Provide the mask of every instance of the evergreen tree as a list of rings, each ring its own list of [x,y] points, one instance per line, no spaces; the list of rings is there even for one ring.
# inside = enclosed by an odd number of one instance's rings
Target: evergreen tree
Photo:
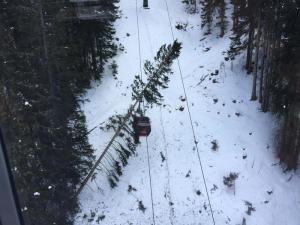
[[[182,4],[183,2],[186,6],[186,8],[187,12],[192,14],[197,13],[198,9],[197,8],[197,0],[182,0]]]
[[[218,20],[217,25],[220,29],[220,35],[218,36],[223,37],[225,34],[227,26],[226,13],[226,4],[225,0],[216,0],[215,4],[216,4],[217,9],[218,13]]]
[[[217,27],[219,27],[220,31],[219,37],[223,37],[225,34],[227,26],[226,13],[226,1],[224,0],[204,0],[201,2],[202,4],[201,16],[202,20],[201,27],[206,29],[205,35],[211,34],[211,31],[213,27],[213,19],[215,16],[218,20],[216,24]]]
[[[84,50],[83,46],[91,40],[90,36],[85,36],[83,27],[78,25],[78,20],[69,20],[64,11],[73,8],[63,1],[49,2],[44,1],[38,2],[13,0],[1,3],[0,16],[0,67],[1,71],[0,84],[0,121],[6,141],[26,224],[34,224],[45,225],[54,224],[63,225],[72,224],[72,218],[78,209],[77,200],[74,196],[77,186],[89,170],[93,162],[93,151],[87,140],[86,133],[85,117],[79,107],[79,97],[89,85],[92,77],[99,77],[99,72],[108,58],[113,56],[115,50],[113,46],[113,22],[117,17],[117,9],[112,1],[100,1],[104,10],[111,6],[109,21],[106,28],[105,22],[92,22],[96,27],[100,24],[103,29],[97,34],[96,39],[102,37],[106,44],[102,51],[95,51],[95,58],[99,60],[101,53],[104,60],[101,66],[97,63],[98,71],[90,66],[89,57],[89,52]]]
[[[202,28],[206,28],[206,32],[205,33],[206,35],[211,34],[212,25],[213,19],[213,10],[214,12],[213,0],[204,0],[200,3],[202,3],[201,17],[202,19],[201,26]]]
[[[299,75],[299,59],[300,35],[299,2],[290,0],[282,1],[276,0],[272,1],[252,0],[243,1],[239,0],[230,0],[233,7],[232,19],[233,23],[230,49],[228,51],[229,58],[233,60],[237,54],[238,55],[246,51],[246,57],[245,68],[249,74],[253,72],[253,76],[251,100],[255,100],[258,98],[263,112],[272,111],[282,120],[282,126],[278,134],[278,146],[279,156],[282,162],[286,164],[288,169],[296,168],[298,160],[299,150],[299,121],[297,115],[299,115]],[[204,0],[202,11],[202,27],[206,26],[207,33],[211,33],[214,14],[219,8],[219,15],[215,18],[220,19],[223,13],[221,1],[217,0],[214,1]],[[223,33],[222,26],[222,21],[220,20],[216,23],[221,27],[220,37]]]
[[[95,174],[96,168],[101,168],[108,177],[108,181],[112,189],[115,188],[119,180],[118,176],[123,175],[121,165],[125,167],[128,163],[128,158],[135,153],[136,145],[140,142],[136,138],[136,134],[131,125],[133,124],[134,116],[139,113],[139,109],[138,105],[141,103],[142,99],[145,99],[147,104],[151,106],[154,104],[159,104],[163,97],[159,90],[161,88],[166,88],[169,81],[168,75],[171,74],[171,67],[173,63],[179,56],[181,48],[181,44],[177,40],[171,45],[162,45],[154,58],[154,62],[146,61],[144,65],[145,74],[147,75],[147,81],[144,83],[140,76],[137,76],[132,85],[132,98],[134,102],[129,108],[127,113],[125,116],[117,115],[111,117],[103,129],[114,131],[114,135],[97,160],[86,177],[82,182],[77,192],[78,195],[87,183]]]
[[[251,100],[257,100],[256,86],[259,80],[259,101],[262,107],[262,111],[266,112],[270,110],[277,114],[282,121],[282,126],[278,134],[278,147],[280,159],[286,163],[288,169],[296,168],[299,154],[298,135],[299,122],[296,115],[299,113],[299,102],[298,97],[299,87],[299,42],[300,38],[299,31],[299,7],[296,2],[288,0],[283,2],[279,1],[248,1],[246,5],[241,1],[236,0],[231,2],[234,4],[234,13],[233,18],[234,22],[232,44],[228,54],[233,58],[235,55],[240,53],[243,49],[247,49],[246,69],[250,72],[252,71],[252,51],[255,46],[255,55],[253,80]],[[245,39],[241,38],[248,37]]]
[[[132,95],[133,100],[141,100],[143,97],[149,105],[158,104],[163,100],[163,97],[159,90],[161,88],[166,88],[169,81],[169,77],[168,75],[171,71],[171,66],[174,60],[179,57],[180,52],[181,48],[181,44],[177,40],[171,45],[165,45],[161,46],[154,59],[154,64],[147,60],[144,65],[144,71],[147,78],[147,83],[144,83],[140,76],[136,76],[136,78],[132,87],[133,93],[133,97]]]

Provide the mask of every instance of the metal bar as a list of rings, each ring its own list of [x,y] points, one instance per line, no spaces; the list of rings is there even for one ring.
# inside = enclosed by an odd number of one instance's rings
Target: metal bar
[[[24,224],[20,208],[17,194],[14,182],[12,173],[11,172],[7,154],[2,135],[0,129],[0,224],[3,225],[24,225]]]

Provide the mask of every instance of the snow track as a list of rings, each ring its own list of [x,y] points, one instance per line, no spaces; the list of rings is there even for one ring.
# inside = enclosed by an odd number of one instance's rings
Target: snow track
[[[146,142],[147,156],[148,170],[149,180],[151,199],[152,218],[153,225],[155,225],[155,213],[153,199],[153,194],[152,181],[151,172],[150,159],[149,148],[148,139],[146,136]],[[139,21],[138,4],[138,0],[136,0],[136,16],[137,22],[138,38],[139,56],[140,77],[140,78],[144,83],[143,78],[144,77],[143,74],[142,63],[141,46],[140,27]],[[145,107],[144,102],[142,102],[143,111],[146,109],[144,109]]]
[[[197,150],[197,156],[198,158],[202,176],[205,187],[206,195],[208,200],[210,211],[212,218],[213,224],[215,225],[215,220],[213,211],[208,191],[207,186],[206,180],[204,172],[198,146],[198,140],[196,136],[194,127],[191,113],[190,108],[188,97],[186,91],[185,84],[183,78],[182,70],[181,68],[179,59],[177,59],[177,63],[180,74],[181,81],[183,90],[184,92],[184,96],[186,100],[186,104],[190,121],[191,125],[191,128],[194,141],[196,150]],[[168,17],[170,25],[170,29],[172,34],[173,39],[175,42],[175,38],[172,26],[173,26],[171,21],[169,9],[168,5],[167,0],[165,0],[167,12],[168,12]]]
[[[152,121],[152,132],[147,140],[143,139],[137,151],[137,155],[131,158],[116,188],[111,190],[104,175],[100,174],[81,192],[80,199],[82,212],[78,214],[75,224],[140,225],[208,225],[219,224],[241,224],[244,217],[249,225],[298,225],[300,205],[299,174],[284,174],[276,162],[272,137],[273,121],[271,115],[259,112],[258,105],[248,100],[252,81],[242,70],[241,59],[235,60],[232,71],[230,63],[225,62],[222,52],[227,50],[229,45],[228,35],[222,39],[207,37],[203,40],[199,15],[187,15],[180,0],[149,0],[150,10],[142,9],[142,0],[121,0],[120,5],[123,14],[116,26],[118,39],[125,47],[125,51],[115,58],[119,67],[118,81],[106,75],[100,85],[95,84],[85,97],[90,100],[83,105],[89,128],[93,127],[115,113],[124,113],[131,101],[130,85],[135,75],[140,74],[140,58],[142,63],[147,59],[151,60],[161,45],[172,43],[174,37],[184,44],[179,60],[181,68],[175,63],[173,67],[174,74],[170,76],[169,88],[162,91],[165,99],[163,106],[150,109],[148,115]],[[96,130],[88,137],[99,155],[112,134]],[[239,173],[235,193],[223,184],[223,177],[232,172]],[[178,30],[174,27],[177,22],[188,22],[187,32]],[[252,203],[255,210],[248,216],[245,201]],[[211,148],[213,139],[217,141],[219,148],[215,152]],[[138,209],[140,200],[147,209],[144,213]],[[129,184],[135,189],[128,193]],[[219,75],[210,75],[217,70]],[[174,30],[172,35],[170,23]],[[201,155],[202,164],[198,162]],[[195,138],[199,145],[195,146]]]

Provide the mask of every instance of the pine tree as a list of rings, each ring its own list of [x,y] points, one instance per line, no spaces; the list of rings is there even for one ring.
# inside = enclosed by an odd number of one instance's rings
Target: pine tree
[[[262,15],[261,11],[260,11],[258,19],[258,24],[256,37],[255,60],[255,67],[253,77],[252,92],[251,96],[251,100],[253,101],[257,100],[257,79],[258,73],[259,55],[260,51],[261,35],[261,25]]]
[[[254,0],[242,1],[235,0],[231,2],[234,4],[234,9],[232,17],[233,21],[234,21],[232,30],[233,32],[231,39],[232,40],[228,54],[231,59],[235,58],[235,56],[239,54],[245,49],[247,49],[247,57],[245,66],[248,73],[251,73],[252,69],[252,59],[253,43],[255,24],[255,19],[254,21],[256,10],[255,6],[259,3],[254,3]]]
[[[183,2],[186,6],[186,8],[187,12],[192,14],[197,13],[197,0],[182,0],[182,4]]]
[[[27,207],[23,213],[27,224],[35,224],[46,225],[50,223],[63,224],[72,224],[72,217],[78,209],[77,200],[74,196],[78,184],[87,173],[93,162],[93,150],[89,144],[86,135],[85,117],[80,109],[78,96],[89,86],[91,80],[95,74],[90,73],[91,68],[87,59],[89,54],[83,47],[89,39],[85,36],[83,28],[73,21],[64,19],[63,11],[70,7],[63,1],[58,1],[54,3],[11,0],[1,4],[0,15],[0,31],[1,35],[0,44],[0,66],[1,70],[0,87],[0,120],[8,148],[22,208]],[[102,31],[101,38],[108,31],[106,42],[112,44],[113,34],[113,22],[116,17],[116,7],[112,7],[109,28]],[[115,52],[111,44],[107,44],[102,52],[95,52],[95,58],[99,59],[100,53],[106,56],[102,66],[111,55],[106,52]],[[101,1],[102,7],[113,6],[114,2],[108,1]]]
[[[245,1],[237,0],[232,0],[233,9],[232,18],[233,24],[230,48],[228,51],[229,58],[233,60],[236,55],[246,52],[246,57],[245,68],[248,74],[253,73],[251,100],[257,100],[257,85],[259,84],[258,96],[262,112],[273,111],[282,121],[282,126],[278,134],[278,150],[281,161],[285,163],[288,169],[293,169],[297,167],[299,151],[299,121],[297,115],[299,115],[299,86],[300,88],[299,63],[300,17],[299,2],[290,0],[284,1],[275,0],[273,1],[261,1],[249,0]],[[207,26],[207,33],[211,33],[212,21],[215,12],[219,9],[217,20],[222,18],[219,16],[224,14],[222,8],[221,0],[212,1],[204,0],[202,9],[203,27]],[[220,37],[224,34],[221,19],[217,23],[221,28]]]
[[[140,76],[136,76],[134,83],[132,86],[133,95],[132,98],[134,100],[141,100],[141,98],[144,98],[148,104],[152,106],[154,104],[160,104],[163,99],[163,97],[159,90],[161,88],[166,88],[169,81],[169,76],[168,76],[171,71],[171,66],[174,60],[179,57],[180,52],[181,48],[181,44],[177,40],[171,45],[165,45],[161,46],[154,59],[154,64],[147,60],[144,65],[144,71],[147,78],[147,83],[143,82]]]
[[[218,36],[223,37],[225,35],[226,27],[227,29],[226,12],[226,4],[225,0],[216,0],[215,4],[217,8],[218,13],[218,17],[219,21],[218,20],[217,25],[220,29],[220,35]]]
[[[202,3],[201,18],[202,18],[201,27],[206,29],[205,35],[211,34],[212,29],[214,24],[213,17],[214,19],[215,15],[218,20],[216,24],[217,27],[219,27],[220,31],[219,37],[223,37],[225,34],[227,26],[226,11],[226,1],[224,0],[204,0],[200,3]]]
[[[204,0],[200,3],[202,3],[201,18],[202,18],[201,27],[206,29],[205,35],[211,34],[212,25],[213,19],[213,15],[214,7],[213,0]]]
[[[138,140],[136,143],[136,135],[130,126],[133,124],[134,114],[137,114],[139,109],[138,105],[144,98],[146,104],[151,106],[155,104],[159,105],[163,97],[159,89],[163,88],[167,88],[167,86],[169,79],[168,75],[171,74],[171,67],[173,63],[179,56],[181,48],[181,44],[176,40],[172,45],[162,45],[154,58],[154,62],[146,61],[144,65],[144,69],[147,79],[145,82],[137,75],[132,85],[132,100],[135,102],[130,106],[126,115],[116,115],[111,117],[103,129],[115,131],[113,136],[91,169],[86,177],[81,183],[77,191],[78,195],[90,179],[93,177],[97,168],[102,166],[108,178],[108,182],[113,189],[117,186],[118,178],[122,173],[120,165],[125,166],[128,164],[128,158],[135,153]]]
[[[276,16],[275,20],[274,29],[275,42],[274,43],[276,53],[274,57],[275,62],[272,64],[274,68],[274,74],[271,92],[272,96],[272,110],[278,113],[283,119],[283,124],[279,133],[279,139],[278,149],[281,162],[284,162],[288,169],[293,169],[297,168],[300,147],[299,142],[299,116],[300,110],[299,106],[300,102],[299,96],[300,88],[300,66],[299,68],[300,47],[299,43],[300,37],[300,30],[299,5],[295,2],[289,1],[285,3],[276,2],[275,6],[278,10],[274,10]]]

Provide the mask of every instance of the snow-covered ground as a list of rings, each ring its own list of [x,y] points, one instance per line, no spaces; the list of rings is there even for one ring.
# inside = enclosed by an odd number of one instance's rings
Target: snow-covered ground
[[[187,14],[180,0],[149,0],[150,10],[142,9],[142,0],[138,1],[136,9],[136,0],[121,0],[120,5],[123,17],[116,22],[117,36],[126,49],[115,58],[119,67],[118,81],[107,75],[100,84],[95,83],[92,89],[87,92],[85,98],[89,100],[82,106],[87,118],[88,128],[92,128],[116,113],[125,113],[131,101],[131,84],[135,75],[139,74],[139,58],[137,16],[139,21],[142,60],[151,59],[161,45],[173,42],[166,2],[169,8],[169,14],[175,38],[184,44],[179,61],[187,96],[186,100],[177,61],[173,67],[173,74],[168,88],[163,91],[165,100],[163,106],[150,109],[148,115],[152,121],[152,132],[147,140],[143,138],[135,156],[130,158],[128,166],[124,169],[124,173],[115,189],[109,187],[106,177],[100,173],[85,188],[79,196],[82,212],[78,214],[75,224],[79,225],[102,224],[111,225],[120,224],[145,225],[149,224],[169,225],[188,225],[213,224],[212,217],[200,165],[187,106],[188,102],[207,187],[216,224],[243,224],[243,217],[247,225],[300,225],[300,173],[283,173],[276,157],[273,142],[275,122],[271,115],[260,112],[258,103],[250,101],[251,77],[242,70],[244,59],[240,58],[231,63],[224,60],[223,51],[227,50],[230,42],[229,38],[204,37],[200,27],[200,14],[191,15]],[[89,139],[99,155],[113,134],[97,129],[89,135]],[[223,177],[228,176],[231,172],[239,174],[234,187],[227,187],[223,182]],[[187,31],[181,31],[174,28],[177,22],[188,23]],[[139,200],[146,208],[145,212],[139,211]],[[218,147],[214,152],[212,142],[217,143]],[[136,189],[128,193],[129,184]],[[147,143],[149,151],[149,164],[148,166]],[[218,75],[210,75],[218,70]],[[152,190],[150,188],[150,176]]]

